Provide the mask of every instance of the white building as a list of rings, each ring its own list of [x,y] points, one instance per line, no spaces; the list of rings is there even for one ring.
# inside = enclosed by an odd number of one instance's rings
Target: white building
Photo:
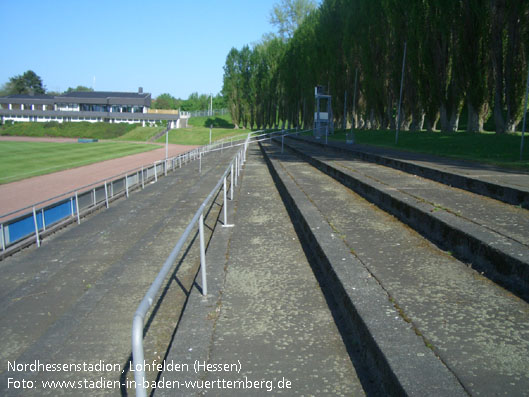
[[[159,121],[167,121],[169,128],[179,128],[188,124],[186,115],[181,116],[178,111],[170,111],[150,110],[151,94],[145,92],[140,88],[137,93],[113,92],[72,92],[58,96],[18,94],[0,97],[0,124],[10,121],[15,122],[82,122],[140,123],[144,126],[154,124]]]

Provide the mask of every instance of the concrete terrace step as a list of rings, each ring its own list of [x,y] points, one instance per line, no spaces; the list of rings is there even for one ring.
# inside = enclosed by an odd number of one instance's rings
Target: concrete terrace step
[[[287,146],[316,167],[352,189],[357,193],[395,216],[462,260],[467,262],[491,279],[527,300],[529,296],[529,211],[472,193],[448,186],[387,167],[363,161],[332,148],[325,150],[313,145],[295,140],[287,140]]]
[[[211,248],[218,251],[214,254],[207,252],[212,264],[208,265],[208,297],[202,299],[195,288],[178,329],[166,362],[187,363],[191,369],[181,372],[166,370],[159,379],[170,384],[170,388],[157,388],[155,396],[209,394],[217,396],[283,394],[290,395],[361,395],[371,390],[373,381],[362,371],[360,362],[353,364],[335,322],[279,195],[257,146],[251,146],[240,189],[233,229],[215,231]],[[192,367],[195,362],[217,366],[221,364],[236,364],[227,371],[211,370],[207,372],[201,367],[197,375]],[[184,386],[186,382],[195,382],[196,390]],[[217,238],[224,239],[222,244],[215,243]]]
[[[332,286],[333,292],[340,301],[345,316],[349,318],[355,335],[363,341],[366,359],[376,371],[389,394],[427,395],[524,395],[529,389],[529,322],[529,305],[469,268],[449,254],[442,251],[412,230],[298,157],[275,146],[264,145],[275,180],[301,231],[309,242]]]
[[[8,378],[37,381],[37,388],[23,391],[23,395],[92,394],[121,395],[127,391],[126,380],[132,378],[128,367],[131,351],[130,333],[134,311],[182,232],[202,201],[216,183],[235,153],[235,149],[208,155],[202,159],[202,174],[198,173],[197,163],[182,168],[124,200],[86,219],[78,226],[68,228],[45,240],[41,248],[29,248],[0,262],[0,359],[4,364],[0,370],[0,389],[3,395],[20,395],[22,391],[8,387]],[[190,241],[188,255],[179,259],[177,269],[167,284],[147,323],[145,341],[146,352],[159,357],[167,348],[197,271],[197,253]],[[119,366],[120,370],[50,372],[46,371],[8,371],[7,361],[20,364],[36,362],[58,364],[106,363]],[[119,384],[110,388],[73,390],[66,388],[42,389],[40,381],[94,381],[102,379]],[[222,203],[212,204],[210,216],[206,218],[208,235],[216,223],[216,215]],[[157,373],[149,373],[150,378]]]
[[[499,200],[510,204],[518,205],[529,210],[529,173],[521,171],[510,170],[489,165],[475,163],[468,161],[417,153],[402,151],[369,145],[349,145],[343,142],[329,141],[327,145],[322,142],[311,137],[296,137],[296,139],[321,147],[327,146],[354,156],[365,161],[372,162],[390,167],[409,173],[434,180],[438,182]]]

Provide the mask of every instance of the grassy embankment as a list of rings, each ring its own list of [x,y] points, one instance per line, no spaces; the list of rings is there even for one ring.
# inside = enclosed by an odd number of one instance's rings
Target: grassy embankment
[[[221,115],[223,116],[203,117],[196,117],[189,119],[188,128],[174,129],[169,132],[169,143],[187,145],[204,145],[209,144],[209,137],[210,125],[213,125],[212,132],[212,141],[214,141],[234,136],[237,136],[250,131],[241,129],[234,129],[234,126],[229,115]],[[165,143],[165,137],[161,137],[156,142]]]
[[[521,133],[514,134],[474,133],[461,132],[453,133],[429,132],[419,132],[399,131],[399,143],[395,145],[395,131],[375,131],[361,130],[355,132],[355,142],[361,144],[367,144],[440,156],[467,160],[509,168],[529,171],[529,139],[525,141],[523,160],[519,161]],[[342,130],[335,133],[330,139],[345,141],[345,132]]]

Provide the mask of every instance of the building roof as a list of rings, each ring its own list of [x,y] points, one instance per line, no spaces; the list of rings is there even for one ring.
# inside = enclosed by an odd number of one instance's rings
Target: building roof
[[[75,91],[57,96],[47,95],[46,94],[40,95],[19,94],[0,97],[0,103],[20,103],[24,104],[39,103],[73,103],[102,104],[113,105],[117,104],[135,106],[143,106],[150,107],[151,103],[151,94],[140,92],[118,92],[96,91],[87,92],[81,91]]]
[[[9,95],[2,98],[21,99],[54,99],[55,97],[51,95],[43,94],[34,94],[36,95],[28,94],[12,94],[14,95]]]
[[[118,92],[96,91],[75,91],[66,93],[59,96],[59,98],[63,97],[70,98],[88,98],[92,99],[113,98],[127,98],[144,99],[150,96],[150,93],[127,92]]]

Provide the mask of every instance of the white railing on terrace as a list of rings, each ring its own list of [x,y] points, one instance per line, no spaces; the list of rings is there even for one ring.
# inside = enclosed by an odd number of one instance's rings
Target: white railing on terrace
[[[149,309],[155,301],[155,299],[164,281],[174,264],[183,246],[189,237],[195,226],[198,224],[198,228],[200,243],[200,268],[202,279],[202,295],[207,296],[207,278],[205,252],[204,229],[204,212],[211,199],[222,189],[223,191],[223,227],[229,227],[234,225],[228,225],[227,214],[227,182],[228,174],[230,177],[230,199],[233,200],[233,191],[235,186],[237,186],[238,179],[246,158],[246,154],[250,135],[249,133],[246,141],[238,144],[242,147],[233,158],[213,189],[199,207],[171,252],[149,289],[140,303],[133,317],[132,330],[132,351],[134,370],[134,374],[137,396],[145,397],[147,393],[145,386],[145,377],[143,340],[144,320]],[[222,150],[222,148],[213,150]]]
[[[177,156],[165,159],[115,175],[109,178],[72,190],[5,214],[0,214],[0,258],[5,257],[28,245],[35,243],[40,247],[41,237],[67,224],[75,222],[80,223],[82,218],[94,210],[104,206],[108,208],[111,202],[123,196],[128,197],[131,191],[139,188],[143,189],[147,183],[152,181],[157,182],[159,177],[184,165],[195,160],[199,161],[200,172],[202,156],[211,151],[224,150],[215,144],[197,148]]]

